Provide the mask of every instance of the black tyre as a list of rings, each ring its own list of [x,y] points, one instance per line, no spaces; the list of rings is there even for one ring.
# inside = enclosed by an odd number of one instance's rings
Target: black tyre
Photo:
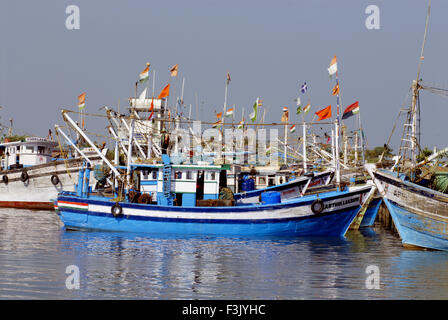
[[[316,199],[311,205],[311,209],[314,214],[318,214],[322,212],[324,208],[324,204],[322,200],[320,199]]]
[[[25,182],[29,180],[29,176],[27,172],[26,171],[22,171],[21,176],[20,178],[22,182]]]
[[[114,217],[121,217],[123,215],[123,211],[121,206],[118,203],[114,204],[111,208],[111,212]]]
[[[56,186],[58,184],[59,184],[60,181],[57,175],[53,175],[52,174],[51,179],[52,184]]]

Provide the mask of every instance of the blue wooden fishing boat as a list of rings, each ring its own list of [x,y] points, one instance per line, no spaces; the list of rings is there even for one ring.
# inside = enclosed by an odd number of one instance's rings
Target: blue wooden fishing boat
[[[422,174],[423,170],[437,176],[438,165],[430,165],[431,161],[435,160],[441,153],[436,153],[418,163],[418,148],[420,144],[420,122],[419,118],[420,112],[419,98],[420,90],[426,90],[440,94],[448,94],[447,90],[425,86],[420,77],[421,64],[423,60],[423,52],[428,26],[431,2],[429,2],[425,32],[416,80],[412,81],[412,100],[405,125],[400,147],[400,154],[391,170],[376,169],[374,165],[365,165],[372,177],[389,211],[404,246],[409,247],[417,247],[441,250],[448,250],[448,194],[441,192],[447,190],[438,190],[437,185],[428,183]],[[448,151],[444,149],[442,153]]]
[[[164,163],[159,165],[132,165],[132,172],[147,171],[148,176],[153,176],[157,179],[156,192],[152,194],[139,190],[129,191],[125,199],[117,201],[117,195],[109,196],[90,192],[84,185],[89,181],[90,171],[88,167],[80,171],[79,182],[77,192],[61,192],[58,196],[55,207],[61,220],[67,229],[82,229],[173,234],[193,234],[227,236],[343,236],[358,212],[366,195],[370,192],[372,186],[357,186],[346,188],[342,191],[331,191],[282,201],[279,192],[266,192],[261,194],[261,202],[254,204],[237,204],[231,199],[219,199],[220,195],[219,181],[224,181],[219,177],[228,169],[224,166],[189,164],[191,165],[171,165],[168,156],[163,155]],[[189,180],[183,175],[190,171]]]
[[[397,229],[403,244],[406,247],[418,247],[442,250],[448,250],[448,195],[406,180],[406,176],[400,173],[383,170],[371,170],[375,178],[375,182],[392,217],[394,223]]]

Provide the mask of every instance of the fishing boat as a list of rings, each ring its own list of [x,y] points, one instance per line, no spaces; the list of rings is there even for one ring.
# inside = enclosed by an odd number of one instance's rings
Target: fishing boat
[[[54,209],[53,201],[61,190],[74,190],[74,186],[77,174],[82,165],[84,159],[76,157],[66,159],[53,157],[52,153],[57,150],[58,143],[48,138],[36,137],[27,137],[19,141],[7,141],[0,144],[1,163],[0,200],[0,207],[28,209],[50,210]],[[94,178],[91,183],[95,183]]]
[[[261,195],[261,203],[237,205],[232,199],[219,199],[219,176],[226,169],[219,166],[191,165],[187,167],[181,167],[169,164],[169,156],[164,156],[164,165],[132,165],[132,171],[145,170],[157,173],[157,189],[155,196],[136,190],[131,197],[127,196],[127,201],[116,201],[117,197],[113,196],[106,197],[97,193],[81,192],[87,188],[81,186],[77,192],[63,191],[59,193],[55,207],[62,221],[67,229],[86,229],[154,233],[191,234],[237,236],[343,236],[361,207],[363,200],[371,190],[371,186],[350,187],[344,190],[311,195],[285,201],[281,201],[280,194],[275,192],[266,192]],[[86,167],[84,178],[81,170],[79,181],[88,181],[89,171]],[[190,179],[180,175],[191,171]]]
[[[399,161],[390,170],[378,167],[373,164],[366,165],[392,217],[395,226],[405,247],[434,249],[439,250],[448,250],[448,195],[442,190],[438,190],[437,184],[428,184],[422,175],[422,171],[432,171],[433,175],[437,178],[439,167],[429,165],[440,153],[433,154],[428,158],[419,162],[417,161],[419,140],[419,116],[420,112],[419,93],[422,89],[441,94],[447,95],[448,91],[437,88],[433,88],[424,84],[420,78],[420,73],[424,47],[428,26],[431,5],[431,1],[429,1],[424,38],[421,53],[421,57],[418,68],[417,77],[412,83],[412,100],[404,130],[400,151]],[[441,151],[446,152],[447,148]]]
[[[230,166],[225,164],[216,165],[203,162],[185,164],[173,163],[168,154],[162,154],[162,163],[148,164],[131,162],[131,157],[128,157],[126,168],[118,168],[105,159],[105,163],[110,168],[114,181],[105,192],[93,192],[85,185],[90,181],[91,167],[86,164],[79,173],[76,191],[61,191],[55,202],[55,208],[66,229],[83,230],[99,230],[156,233],[238,236],[343,236],[372,190],[371,185],[346,187],[342,190],[318,193],[297,198],[282,200],[279,192],[265,192],[261,194],[258,203],[240,204],[223,192],[222,183],[227,180],[225,175]],[[90,143],[84,133],[68,115],[62,113],[72,127]],[[132,154],[133,121],[131,119],[130,128],[129,155]]]

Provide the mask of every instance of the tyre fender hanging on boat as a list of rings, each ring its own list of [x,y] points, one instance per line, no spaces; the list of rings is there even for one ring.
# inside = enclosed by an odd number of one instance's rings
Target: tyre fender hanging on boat
[[[27,172],[28,171],[22,171],[21,176],[20,178],[22,182],[26,182],[29,178],[29,176]]]
[[[122,208],[120,204],[119,203],[115,203],[111,208],[111,212],[114,217],[119,217],[123,215]]]
[[[8,183],[9,179],[7,175],[3,175],[2,178],[2,180],[5,184],[6,186]]]
[[[59,184],[60,181],[57,175],[53,175],[52,174],[51,179],[52,184],[56,186],[58,184]]]
[[[317,199],[313,201],[311,205],[311,209],[314,214],[318,214],[322,212],[324,208],[324,204],[322,200],[321,199]]]

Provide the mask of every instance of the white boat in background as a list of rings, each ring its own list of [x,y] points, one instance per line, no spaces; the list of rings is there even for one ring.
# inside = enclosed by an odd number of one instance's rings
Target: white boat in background
[[[75,190],[75,185],[77,182],[77,174],[83,163],[83,159],[79,158],[59,159],[52,158],[53,151],[57,151],[58,143],[47,138],[35,137],[29,137],[22,141],[6,142],[0,144],[1,166],[0,177],[0,207],[29,209],[54,210],[52,199],[56,198],[58,193],[62,190]],[[97,155],[96,158],[91,157],[95,164],[100,164],[100,159]],[[97,182],[93,179],[92,184]]]

